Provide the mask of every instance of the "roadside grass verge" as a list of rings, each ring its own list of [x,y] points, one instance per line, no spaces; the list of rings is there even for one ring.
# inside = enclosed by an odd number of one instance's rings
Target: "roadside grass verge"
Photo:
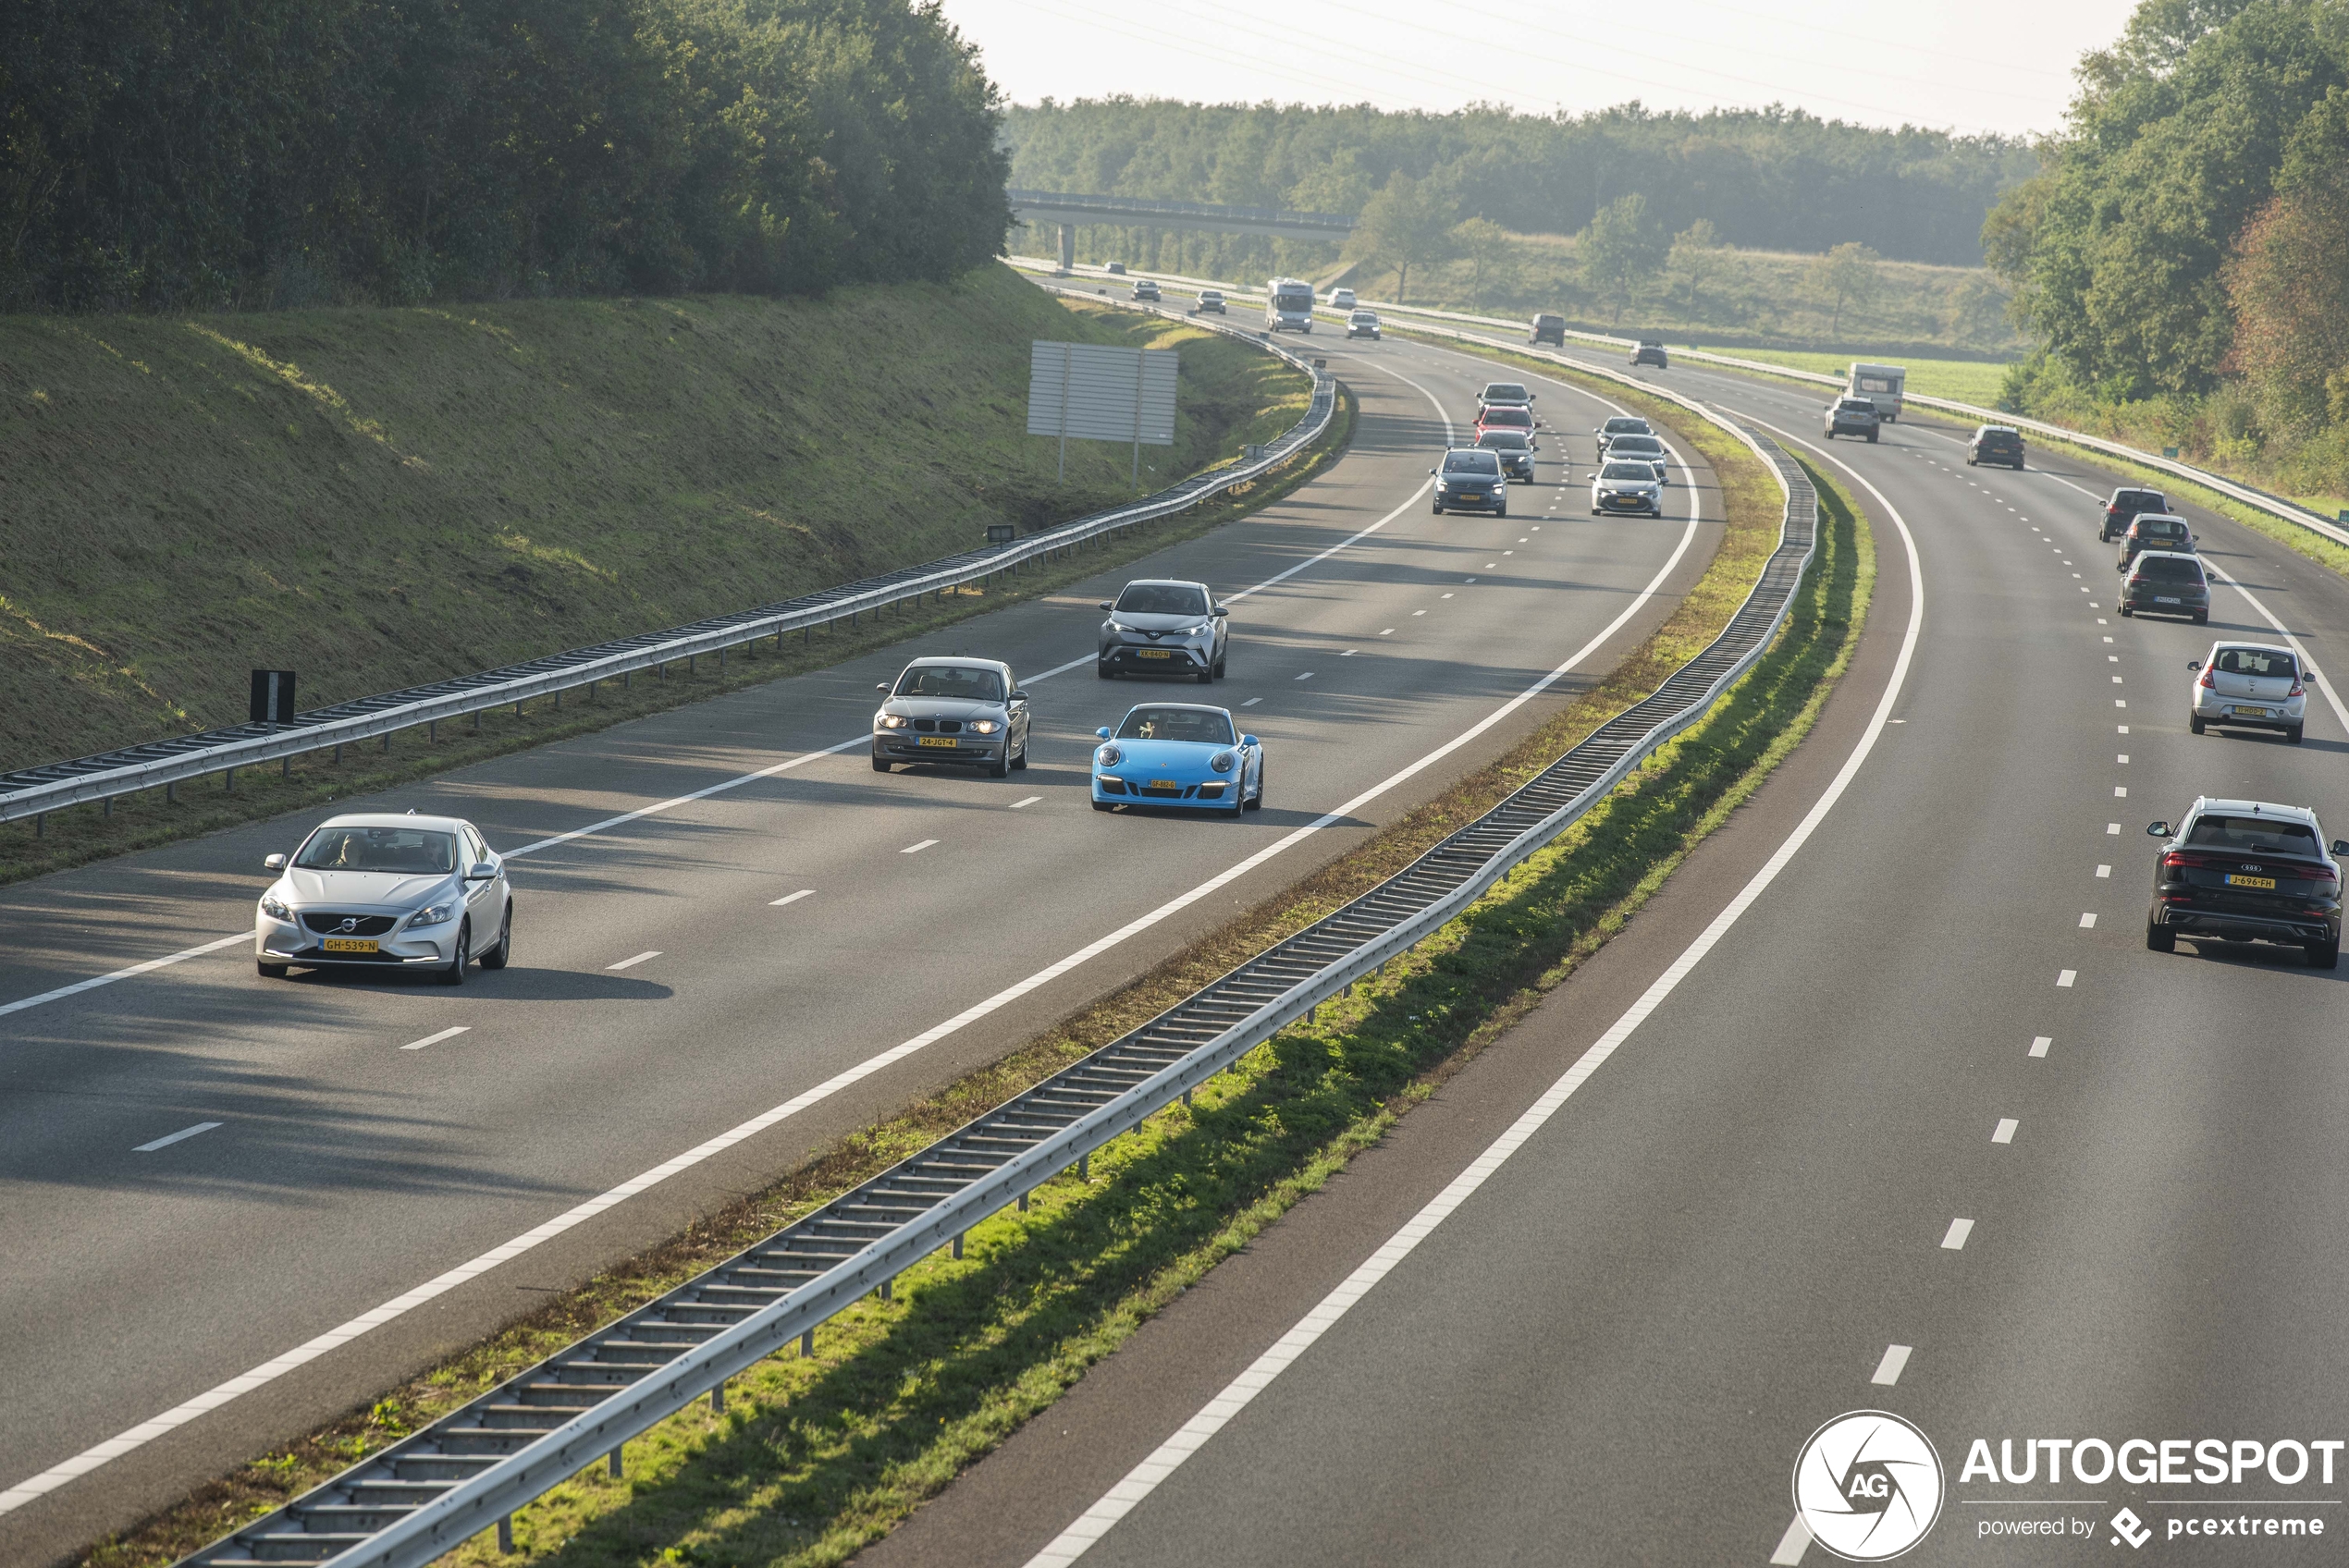
[[[1856,639],[1874,569],[1869,540],[1852,510],[1822,488],[1829,510],[1818,560],[1780,644],[1707,722],[1656,758],[1626,790],[1463,919],[1306,1028],[1288,1031],[1203,1091],[1094,1158],[1089,1182],[1068,1173],[971,1232],[964,1261],[937,1257],[902,1276],[892,1303],[869,1299],[822,1328],[816,1358],[775,1357],[733,1382],[723,1416],[698,1406],[628,1446],[626,1479],[585,1472],[516,1517],[516,1546],[529,1557],[570,1563],[836,1562],[878,1536],[1055,1396],[1173,1296],[1370,1144],[1449,1066],[1488,1041],[1617,929],[1697,839],[1719,823],[1800,738]],[[740,1249],[1018,1092],[1374,883],[1504,795],[1716,635],[1776,543],[1777,487],[1740,446],[1727,539],[1710,571],[1648,646],[1503,758],[1420,807],[1364,846],[1003,1060],[833,1147],[802,1169],[300,1443],[245,1465],[137,1530],[87,1552],[92,1568],[151,1568],[201,1545]],[[455,1562],[501,1561],[486,1537],[459,1550]]]
[[[1916,394],[1995,408],[2007,367],[2006,362],[1976,360],[1942,359],[1897,355],[1887,356],[1908,369],[1907,388]],[[1871,360],[1875,356],[1861,352],[1838,353],[1728,347],[1692,341],[1691,348],[1805,371],[1842,377],[1855,360]],[[1830,390],[1806,382],[1826,399]]]
[[[217,776],[181,784],[173,802],[160,790],[52,813],[39,832],[30,819],[0,826],[0,886],[92,862],[407,784],[500,756],[599,730],[628,720],[818,669],[1024,600],[1051,595],[1083,579],[1209,532],[1284,498],[1342,457],[1351,441],[1358,405],[1342,387],[1339,407],[1324,437],[1262,478],[1194,509],[1040,563],[990,583],[972,586],[851,625],[837,623],[802,638],[736,651],[721,669],[718,661],[673,664],[662,679],[644,670],[626,686],[605,681],[591,699],[584,691],[481,714],[478,730],[466,719],[399,731],[387,747],[374,744],[305,753],[286,766],[240,770],[232,794]]]

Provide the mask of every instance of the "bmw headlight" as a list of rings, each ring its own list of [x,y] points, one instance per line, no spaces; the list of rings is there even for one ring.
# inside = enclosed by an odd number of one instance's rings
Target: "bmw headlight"
[[[1118,747],[1113,744],[1100,747],[1096,756],[1097,765],[1102,767],[1113,767],[1122,761],[1122,753]]]
[[[967,721],[966,728],[979,734],[992,734],[1003,727],[998,720],[985,718]]]
[[[455,900],[449,900],[424,907],[411,915],[407,924],[409,930],[443,925],[454,917],[459,907]]]
[[[1215,753],[1210,759],[1210,767],[1219,773],[1226,773],[1232,770],[1236,761],[1236,754],[1228,750]]]
[[[903,716],[885,713],[880,713],[876,716],[876,729],[903,729],[909,726],[910,720]]]
[[[267,915],[278,921],[290,922],[293,917],[289,908],[273,892],[264,893],[260,901],[261,907]]]

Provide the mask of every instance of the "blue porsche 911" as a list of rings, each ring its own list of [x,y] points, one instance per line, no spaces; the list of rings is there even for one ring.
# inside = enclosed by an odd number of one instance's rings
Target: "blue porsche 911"
[[[1257,736],[1238,733],[1230,711],[1207,705],[1151,704],[1133,707],[1114,730],[1101,727],[1097,733],[1102,742],[1093,759],[1091,799],[1096,811],[1113,811],[1122,804],[1216,811],[1236,819],[1243,811],[1262,807],[1265,755]]]

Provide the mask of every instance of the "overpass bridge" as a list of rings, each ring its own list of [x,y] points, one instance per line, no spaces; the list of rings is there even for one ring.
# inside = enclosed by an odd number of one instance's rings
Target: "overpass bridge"
[[[1006,192],[1016,217],[1027,225],[1058,224],[1061,269],[1074,265],[1074,227],[1084,223],[1212,231],[1297,239],[1344,240],[1355,228],[1357,218],[1347,215],[1127,197],[1066,193],[1012,189]]]

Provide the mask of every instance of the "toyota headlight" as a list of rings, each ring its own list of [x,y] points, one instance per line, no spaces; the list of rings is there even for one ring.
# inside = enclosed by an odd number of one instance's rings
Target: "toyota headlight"
[[[967,729],[980,734],[992,734],[1002,727],[999,721],[986,718],[968,721],[965,725]]]
[[[1219,773],[1227,773],[1232,770],[1236,761],[1236,754],[1228,750],[1215,753],[1210,759],[1210,767]]]
[[[886,713],[880,713],[876,716],[876,729],[903,729],[909,726],[910,721],[906,717]]]
[[[262,911],[272,918],[283,922],[291,922],[293,916],[288,906],[273,891],[264,894],[260,900]]]
[[[1204,636],[1211,631],[1211,622],[1203,622],[1185,629],[1178,634],[1187,638]]]
[[[408,919],[408,929],[414,929],[442,925],[454,918],[458,909],[457,901],[449,900],[430,905],[417,911]]]
[[[1122,753],[1117,746],[1112,744],[1101,747],[1097,753],[1096,759],[1097,765],[1102,767],[1113,767],[1122,761]]]

